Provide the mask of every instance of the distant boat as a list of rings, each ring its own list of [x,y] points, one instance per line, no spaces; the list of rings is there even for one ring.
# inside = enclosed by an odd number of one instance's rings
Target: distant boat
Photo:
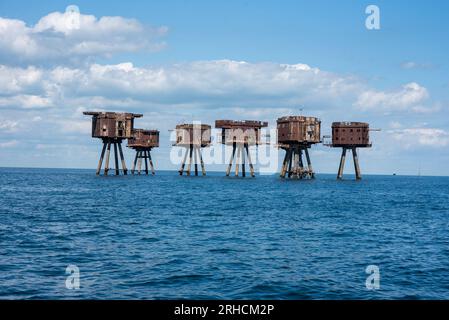
[[[396,176],[396,173],[393,173],[393,176]]]

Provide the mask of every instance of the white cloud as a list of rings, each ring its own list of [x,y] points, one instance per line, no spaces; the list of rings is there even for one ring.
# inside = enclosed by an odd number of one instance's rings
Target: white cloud
[[[10,133],[15,132],[18,128],[19,127],[19,123],[18,121],[8,120],[0,120],[0,131],[7,132],[5,133]]]
[[[1,93],[2,95],[9,94],[13,94],[22,92],[32,92],[36,90],[41,90],[40,85],[42,78],[43,71],[35,67],[31,66],[24,68],[17,68],[0,65],[0,87],[2,88]]]
[[[361,93],[354,105],[362,110],[370,110],[401,111],[407,110],[420,111],[424,108],[422,105],[429,96],[427,89],[415,82],[404,84],[400,90],[387,92],[374,90],[368,90]]]
[[[23,68],[0,66],[0,82],[6,89],[0,97],[0,107],[42,108],[47,107],[82,106],[86,108],[141,108],[154,109],[171,107],[175,105],[190,105],[198,107],[279,108],[292,108],[296,110],[303,106],[307,109],[331,110],[344,107],[348,111],[364,112],[369,111],[397,111],[432,112],[440,110],[438,105],[430,106],[426,101],[429,96],[427,89],[416,83],[405,84],[401,90],[385,92],[368,88],[357,78],[338,75],[302,64],[250,63],[241,61],[223,60],[212,60],[170,65],[162,67],[137,67],[129,62],[111,65],[93,64],[81,67],[60,66],[48,69],[32,67]]]
[[[428,69],[433,67],[434,66],[430,63],[422,63],[411,61],[406,61],[401,64],[401,68],[404,69],[408,70],[413,69]]]
[[[91,123],[89,121],[85,121],[85,119],[81,119],[83,120],[64,120],[60,121],[60,129],[62,133],[80,133],[84,135],[88,135],[91,131],[92,127]]]
[[[449,134],[446,130],[434,128],[410,128],[406,129],[402,129],[392,130],[388,131],[396,141],[400,142],[400,146],[406,148],[410,148],[418,146],[437,147],[444,147],[449,145]]]
[[[390,128],[395,129],[399,129],[403,126],[402,125],[400,122],[396,121],[391,121],[389,125]]]
[[[16,140],[9,140],[11,141],[1,142],[0,144],[0,148],[8,148],[16,146],[18,143],[18,141]]]
[[[79,14],[79,24],[75,27],[71,26],[71,17],[69,13],[53,12],[41,18],[35,26],[27,26],[24,21],[12,19],[0,18],[0,63],[7,64],[24,64],[28,63],[49,64],[57,64],[63,62],[69,62],[73,63],[83,61],[86,57],[103,56],[109,56],[116,53],[125,52],[150,51],[160,50],[165,44],[160,42],[156,39],[167,33],[167,27],[152,28],[142,25],[138,20],[119,17],[102,17],[98,19],[92,15]]]
[[[36,92],[36,88],[30,89],[28,83],[16,80],[20,78],[33,78],[38,85],[42,99],[37,105],[57,105],[58,100],[71,101],[87,96],[93,105],[135,105],[142,102],[158,105],[168,104],[205,103],[226,104],[252,102],[256,104],[273,107],[311,103],[319,101],[332,105],[337,100],[352,95],[354,90],[359,87],[358,82],[350,78],[341,77],[335,74],[324,72],[306,65],[290,65],[270,63],[251,63],[227,60],[203,61],[154,68],[139,68],[128,62],[114,65],[104,65],[94,64],[81,68],[58,67],[51,69],[39,69],[33,68],[23,69],[4,66],[0,68],[0,80],[5,83],[14,83],[8,91],[17,95],[29,95]],[[25,97],[17,98],[7,97],[15,105]],[[8,101],[4,99],[0,104],[5,106]]]
[[[26,109],[37,108],[42,108],[51,107],[53,103],[50,98],[37,95],[17,95],[10,97],[0,97],[0,107],[17,107]]]

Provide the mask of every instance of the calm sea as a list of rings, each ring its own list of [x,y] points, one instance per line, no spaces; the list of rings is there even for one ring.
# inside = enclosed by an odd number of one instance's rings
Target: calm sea
[[[10,169],[3,168],[0,174],[0,298],[13,299],[165,299],[170,298],[217,299],[449,299],[449,177],[364,176],[362,181],[336,181],[334,175],[318,175],[315,181],[284,181],[275,176],[259,176],[255,178],[225,178],[222,173],[211,173],[206,177],[180,177],[174,172],[157,172],[156,176],[97,177],[92,170]],[[69,290],[66,286],[66,267],[74,264],[79,270],[80,289]],[[368,290],[366,285],[368,265],[378,266],[380,278],[378,290]]]

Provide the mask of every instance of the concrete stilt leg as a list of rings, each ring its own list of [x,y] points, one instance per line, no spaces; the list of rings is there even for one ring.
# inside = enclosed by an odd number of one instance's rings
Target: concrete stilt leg
[[[356,180],[362,180],[361,173],[359,165],[357,152],[356,148],[352,148],[353,159],[354,163],[355,170]]]
[[[235,176],[238,177],[239,173],[240,156],[241,145],[239,145],[241,144],[237,145],[236,156],[235,161],[236,159],[235,164]]]
[[[254,167],[252,163],[250,154],[248,145],[246,142],[245,147],[245,149],[247,154],[248,162],[249,164],[251,177],[255,177],[254,168]]]
[[[245,150],[243,146],[241,146],[240,149],[241,149],[242,167],[242,177],[246,177],[246,173],[245,169],[246,171],[245,164]]]
[[[190,176],[191,170],[192,160],[193,146],[191,145],[189,149],[189,163],[187,169],[187,176]]]
[[[285,149],[286,152],[284,158],[281,170],[280,176],[281,178],[285,178],[286,173],[287,169],[288,162],[290,149]]]
[[[236,144],[234,141],[233,146],[233,148],[231,157],[230,158],[228,167],[226,172],[226,176],[229,176],[230,174],[230,170],[231,172],[232,165],[236,150]]]
[[[145,149],[143,152],[145,167],[145,174],[147,175],[149,174],[148,165],[148,159],[147,152]]]
[[[118,144],[118,145],[120,157],[123,171],[124,175],[127,175],[128,172],[125,161],[122,148],[121,143],[120,141]]]
[[[111,147],[111,142],[108,142],[106,154],[105,166],[104,171],[104,175],[108,175],[109,167],[109,163]]]
[[[147,151],[150,165],[151,169],[152,175],[155,175],[155,171],[151,155],[151,150],[149,150]]]
[[[197,148],[195,145],[193,148],[194,158],[194,162],[195,176],[198,176],[198,161],[197,152]]]
[[[137,165],[139,151],[136,151],[136,152],[132,168],[131,173],[134,175],[136,167],[136,163]]]
[[[338,172],[337,179],[342,179],[343,175],[344,168],[346,156],[346,153],[347,149],[345,148],[343,148],[341,157],[340,164]]]
[[[202,149],[198,148],[198,152],[200,160],[202,172],[202,175],[205,176],[206,174],[205,166],[203,160],[201,150]]]
[[[311,161],[308,150],[308,148],[306,148],[304,149],[307,163],[308,169],[308,173],[309,177],[313,179],[315,178],[315,174],[314,174],[312,166]]]
[[[97,168],[96,175],[99,175],[101,171],[102,164],[105,152],[107,145],[107,143],[105,142],[103,142],[102,152],[101,153],[99,161]]]
[[[112,143],[114,144],[114,154],[115,170],[115,174],[117,175],[121,174],[119,173],[120,167],[119,169],[118,155],[117,142]]]
[[[138,151],[138,172],[139,176],[141,174],[142,162],[142,152],[144,151]]]
[[[179,173],[182,177],[184,171],[185,165],[186,163],[189,150],[186,146],[185,150],[186,148],[183,160],[181,164],[181,167],[179,171]]]

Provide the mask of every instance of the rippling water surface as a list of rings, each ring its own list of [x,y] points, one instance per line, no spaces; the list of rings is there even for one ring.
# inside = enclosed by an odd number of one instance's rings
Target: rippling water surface
[[[174,172],[158,172],[156,176],[96,177],[92,170],[0,169],[0,298],[27,299],[70,299],[75,298],[104,299],[169,299],[176,298],[211,299],[449,299],[449,177],[433,177],[365,176],[363,181],[336,181],[333,175],[318,175],[315,181],[282,181],[276,176],[259,176],[255,179],[227,178],[221,173],[212,173],[205,178],[180,177]],[[370,292],[365,286],[367,265],[377,265],[380,269],[380,290]],[[70,263],[80,268],[80,290],[68,290],[65,286],[66,268]]]

